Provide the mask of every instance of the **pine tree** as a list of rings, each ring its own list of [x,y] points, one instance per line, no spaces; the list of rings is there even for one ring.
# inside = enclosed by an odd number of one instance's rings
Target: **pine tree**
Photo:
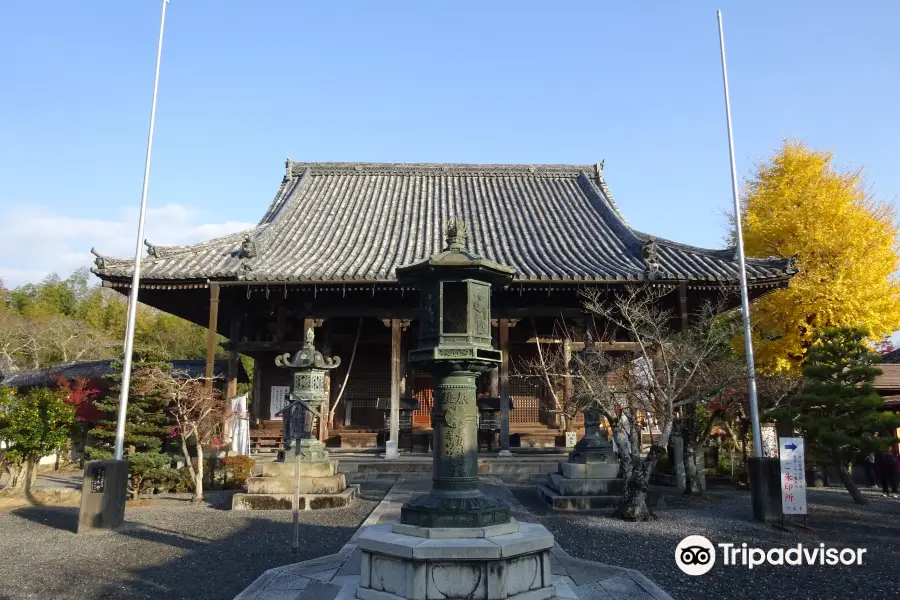
[[[860,453],[885,451],[893,441],[889,435],[876,436],[875,433],[891,431],[900,424],[900,419],[885,410],[883,400],[876,392],[872,382],[881,372],[876,365],[881,356],[869,350],[865,341],[870,333],[857,327],[825,328],[808,352],[808,360],[803,369],[805,383],[795,405],[776,411],[776,418],[789,417],[798,431],[805,437],[807,444],[816,455],[829,457],[834,462],[842,482],[857,503],[866,504],[865,499],[852,481],[847,465]]]
[[[169,399],[159,392],[138,393],[137,390],[152,390],[157,388],[142,384],[142,378],[149,377],[151,373],[170,372],[171,364],[164,361],[160,353],[150,351],[134,352],[129,397],[127,408],[124,440],[125,458],[130,461],[131,496],[135,498],[142,488],[145,480],[159,476],[159,471],[168,468],[172,458],[161,452],[163,442],[170,434],[170,424],[167,410]],[[123,365],[122,361],[115,361],[111,366],[116,372],[105,377],[111,382],[109,397],[95,401],[95,407],[106,415],[90,433],[92,445],[85,449],[89,459],[108,459],[113,458]]]

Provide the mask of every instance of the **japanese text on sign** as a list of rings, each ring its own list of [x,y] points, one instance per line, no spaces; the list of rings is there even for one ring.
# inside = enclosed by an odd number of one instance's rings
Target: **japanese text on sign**
[[[782,510],[784,515],[797,514],[807,515],[806,488],[804,450],[804,438],[780,438],[779,443],[781,482]]]

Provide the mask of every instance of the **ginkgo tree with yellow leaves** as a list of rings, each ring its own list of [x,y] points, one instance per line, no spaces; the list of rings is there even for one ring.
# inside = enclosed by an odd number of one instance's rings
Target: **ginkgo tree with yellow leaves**
[[[800,272],[793,277],[788,288],[776,291],[758,300],[752,308],[756,362],[763,373],[798,374],[817,332],[827,327],[852,327],[867,330],[875,343],[900,328],[900,281],[898,277],[898,228],[893,206],[868,195],[860,169],[841,171],[833,163],[833,153],[814,150],[797,141],[785,141],[780,151],[758,167],[757,172],[746,182],[742,222],[746,254],[753,256],[795,257]]]

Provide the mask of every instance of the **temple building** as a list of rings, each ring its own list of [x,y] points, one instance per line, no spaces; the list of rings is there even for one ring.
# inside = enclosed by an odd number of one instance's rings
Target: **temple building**
[[[416,338],[418,290],[398,284],[394,271],[444,249],[444,230],[451,218],[460,218],[468,227],[467,248],[481,256],[517,270],[513,282],[492,296],[491,315],[496,346],[503,350],[503,364],[479,378],[480,395],[512,399],[508,425],[513,446],[552,444],[559,432],[544,384],[521,367],[535,358],[538,344],[560,343],[560,323],[580,337],[586,325],[582,290],[593,287],[611,291],[628,284],[669,286],[674,327],[687,327],[692,310],[724,291],[738,297],[738,267],[734,249],[703,249],[647,235],[629,227],[604,181],[603,165],[508,165],[301,163],[288,160],[281,186],[258,224],[249,230],[186,246],[148,245],[148,256],[142,266],[139,301],[207,327],[227,338],[232,378],[237,376],[237,352],[255,359],[252,415],[259,432],[273,428],[288,391],[288,374],[275,367],[275,356],[301,348],[308,328],[315,328],[316,347],[343,360],[329,382],[331,402],[341,395],[330,436],[332,445],[371,446],[383,444],[386,409],[402,402],[417,406],[406,428],[430,429],[431,383],[428,375],[407,366],[406,354]],[[790,259],[747,259],[747,275],[751,299],[786,284],[795,270]],[[107,257],[97,253],[95,273],[110,287],[129,294],[134,261]],[[607,341],[628,349],[629,339]],[[210,336],[210,362],[217,338]]]

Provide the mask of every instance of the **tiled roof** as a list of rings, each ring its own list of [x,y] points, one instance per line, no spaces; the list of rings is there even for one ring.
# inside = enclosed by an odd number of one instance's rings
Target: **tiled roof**
[[[882,363],[892,364],[896,364],[900,363],[900,349],[897,349],[882,355],[881,360]]]
[[[454,216],[462,218],[471,232],[467,247],[486,258],[517,269],[516,281],[598,281],[643,280],[736,281],[738,269],[733,250],[700,249],[633,231],[620,214],[602,177],[602,165],[476,165],[436,164],[296,163],[289,160],[281,188],[259,224],[252,229],[190,246],[166,247],[149,245],[149,258],[141,264],[143,280],[235,280],[297,282],[395,282],[395,268],[419,261],[443,249],[445,223]],[[748,279],[758,282],[786,279],[795,271],[791,259],[748,259]],[[130,278],[133,261],[98,256],[94,272],[103,279]]]
[[[55,385],[58,375],[70,381],[78,377],[89,379],[97,379],[114,373],[111,360],[95,360],[54,366],[43,369],[0,373],[0,387],[16,387],[14,388]],[[206,360],[175,360],[170,362],[174,371],[186,374],[191,377],[203,377],[205,373]],[[223,378],[227,373],[227,360],[215,360],[214,365],[214,377]],[[238,382],[249,383],[248,375],[239,360],[238,365]]]

